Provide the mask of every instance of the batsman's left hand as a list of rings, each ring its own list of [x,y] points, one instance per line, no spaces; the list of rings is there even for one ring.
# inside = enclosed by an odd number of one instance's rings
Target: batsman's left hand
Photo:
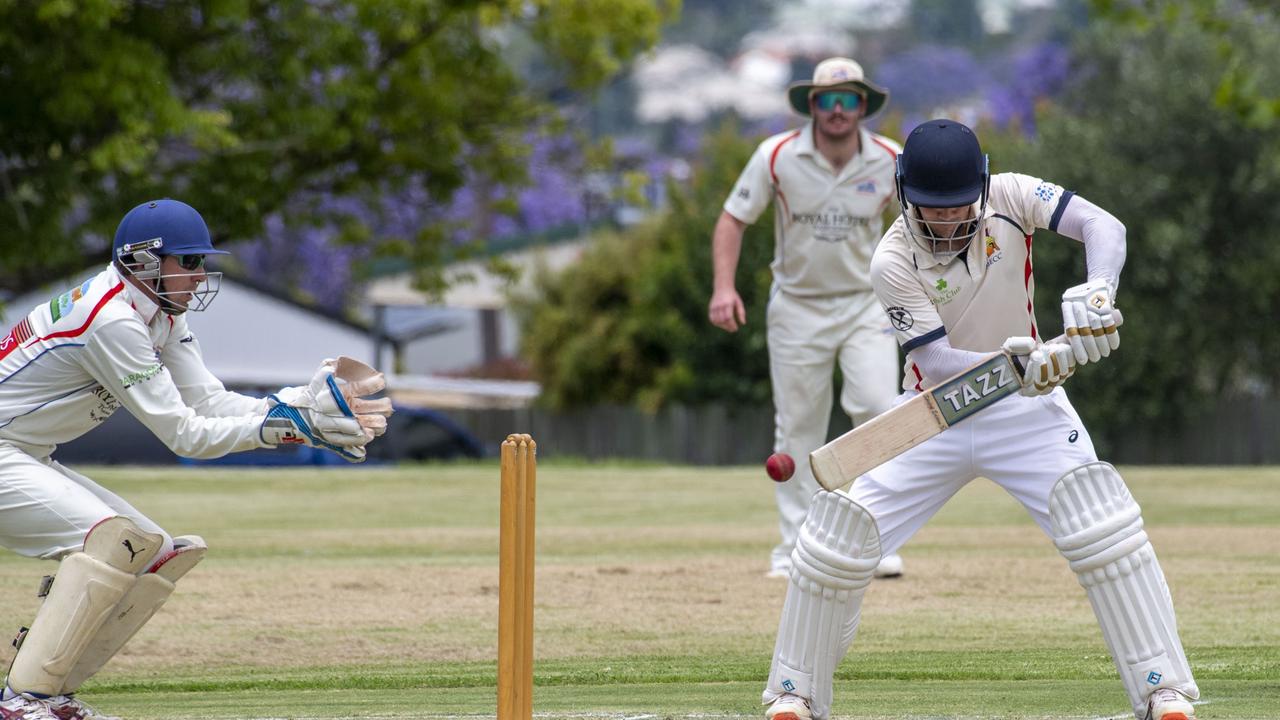
[[[1004,351],[1016,356],[1018,363],[1025,367],[1020,394],[1027,396],[1032,396],[1048,394],[1056,387],[1063,384],[1075,371],[1076,363],[1070,346],[1061,342],[1053,342],[1042,344],[1029,337],[1011,337],[1001,346]]]

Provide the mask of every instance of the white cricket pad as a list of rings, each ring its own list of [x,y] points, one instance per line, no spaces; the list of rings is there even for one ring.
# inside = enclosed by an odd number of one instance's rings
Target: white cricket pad
[[[90,641],[75,666],[68,675],[59,694],[66,695],[76,692],[83,683],[99,671],[142,628],[167,600],[175,588],[175,583],[204,558],[208,547],[200,536],[182,536],[174,538],[175,549],[155,561],[146,573],[140,576],[132,587],[117,604],[106,621]]]
[[[784,692],[808,698],[813,717],[820,720],[828,715],[831,706],[833,674],[855,636],[863,595],[882,556],[878,529],[870,513],[843,493],[820,491],[815,494],[792,556],[791,577],[781,617],[770,676],[764,695],[764,703],[770,703]]]
[[[1070,471],[1057,481],[1049,498],[1049,511],[1054,542],[1086,591],[1137,717],[1145,716],[1148,698],[1157,688],[1173,688],[1194,699],[1199,696],[1179,638],[1170,594],[1154,551],[1143,528],[1140,508],[1115,468],[1106,462],[1093,462]]]
[[[73,553],[62,560],[56,577],[30,628],[23,638],[8,674],[8,685],[14,691],[39,696],[58,695],[66,678],[85,650],[90,640],[104,624],[121,599],[135,584],[139,572],[148,567],[164,540],[160,534],[144,532],[127,517],[113,517],[96,524],[86,536],[83,551]]]

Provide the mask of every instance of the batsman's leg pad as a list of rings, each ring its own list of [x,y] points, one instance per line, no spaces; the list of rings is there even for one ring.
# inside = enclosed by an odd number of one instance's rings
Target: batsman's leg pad
[[[1158,688],[1171,687],[1194,699],[1199,695],[1179,638],[1170,593],[1154,551],[1143,528],[1142,512],[1115,468],[1104,461],[1079,466],[1059,479],[1050,494],[1049,511],[1054,542],[1084,587],[1137,716],[1145,716],[1148,696]]]
[[[793,553],[791,575],[780,623],[773,661],[764,699],[767,704],[784,692],[808,698],[813,718],[826,718],[831,707],[833,674],[856,633],[862,598],[881,556],[878,528],[869,512],[845,494],[819,491],[814,497]]]
[[[90,641],[75,666],[67,676],[60,695],[75,693],[83,683],[99,671],[154,615],[167,600],[174,590],[176,582],[204,558],[208,547],[199,536],[179,536],[174,539],[174,549],[154,562],[147,572],[139,577],[133,586],[117,604],[106,621]]]
[[[126,517],[112,517],[97,523],[86,536],[83,551],[72,553],[62,560],[56,577],[30,628],[25,635],[8,673],[8,685],[14,691],[42,697],[59,694],[66,678],[85,650],[90,640],[107,620],[111,612],[137,581],[137,575],[149,566],[164,539],[160,534],[144,532]]]

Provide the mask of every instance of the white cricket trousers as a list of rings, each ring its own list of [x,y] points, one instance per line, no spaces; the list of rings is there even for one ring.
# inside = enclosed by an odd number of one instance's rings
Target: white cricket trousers
[[[847,493],[873,516],[879,529],[883,554],[896,552],[963,486],[979,476],[990,479],[1019,501],[1044,533],[1052,538],[1048,506],[1050,494],[1057,481],[1068,472],[1098,459],[1090,437],[1061,387],[1044,396],[1027,397],[1015,393],[858,478]],[[902,394],[901,402],[916,396],[915,392]]]
[[[779,290],[775,286],[767,310],[767,335],[775,416],[774,451],[787,453],[796,461],[796,472],[789,481],[775,485],[781,540],[771,553],[772,569],[786,568],[812,497],[819,487],[809,467],[808,455],[826,441],[833,400],[833,373],[838,361],[842,376],[841,407],[856,426],[890,407],[898,391],[900,366],[897,343],[880,304],[871,291],[820,297],[798,297]]]
[[[85,476],[61,465],[46,455],[38,459],[26,449],[7,441],[0,441],[0,544],[21,555],[59,561],[64,555],[81,549],[87,532],[101,520],[118,515],[129,517],[144,531],[162,534],[164,541],[157,558],[173,549],[173,539],[156,524],[123,499]]]

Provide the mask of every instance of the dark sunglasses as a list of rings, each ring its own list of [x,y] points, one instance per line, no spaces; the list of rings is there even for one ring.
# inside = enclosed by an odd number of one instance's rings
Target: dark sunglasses
[[[838,102],[846,112],[856,109],[862,101],[862,97],[858,93],[849,91],[835,91],[831,92],[824,92],[814,96],[816,106],[823,111],[832,111]]]
[[[191,271],[199,269],[203,267],[205,262],[205,255],[201,254],[185,254],[176,256],[181,267],[186,270]]]

